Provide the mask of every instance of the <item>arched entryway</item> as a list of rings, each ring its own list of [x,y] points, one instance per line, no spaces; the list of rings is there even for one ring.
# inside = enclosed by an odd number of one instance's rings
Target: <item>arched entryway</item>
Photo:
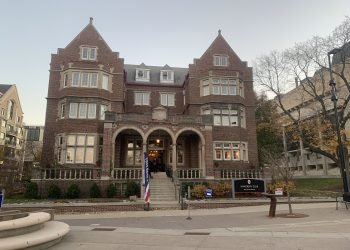
[[[172,150],[175,150],[172,157],[177,161],[173,164],[176,170],[178,178],[190,178],[188,179],[206,177],[205,166],[205,143],[204,136],[198,130],[191,128],[185,128],[176,133],[176,143]]]
[[[171,155],[173,144],[174,138],[172,133],[169,129],[160,127],[155,127],[149,131],[146,135],[146,147],[150,164],[150,168],[152,172],[172,172],[172,153]]]

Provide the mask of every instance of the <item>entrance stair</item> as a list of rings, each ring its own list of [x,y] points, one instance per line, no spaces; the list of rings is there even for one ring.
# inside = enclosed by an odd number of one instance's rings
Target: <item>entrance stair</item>
[[[176,201],[176,195],[174,183],[172,182],[171,178],[167,177],[165,172],[158,172],[156,173],[152,173],[152,179],[150,179],[150,190],[151,198],[150,196],[151,201]]]

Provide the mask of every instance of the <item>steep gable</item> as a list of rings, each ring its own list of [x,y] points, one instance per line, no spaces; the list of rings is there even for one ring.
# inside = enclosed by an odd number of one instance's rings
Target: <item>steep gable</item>
[[[193,64],[190,64],[190,74],[195,75],[200,74],[197,76],[201,77],[201,72],[207,72],[212,70],[225,71],[235,71],[239,72],[240,77],[246,80],[252,80],[252,69],[249,67],[247,67],[247,63],[241,60],[221,34],[221,30],[220,29],[217,36],[208,48],[204,53],[199,59],[195,59]],[[228,60],[228,66],[214,66],[214,55],[223,56],[227,56]]]

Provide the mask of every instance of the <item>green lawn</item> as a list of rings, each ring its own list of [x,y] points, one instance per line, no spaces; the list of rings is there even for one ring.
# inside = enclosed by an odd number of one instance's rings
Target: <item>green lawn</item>
[[[294,181],[296,188],[297,189],[292,192],[292,196],[296,196],[319,197],[334,197],[339,196],[340,192],[341,194],[343,190],[343,186],[342,179],[340,178],[314,178],[306,179],[302,178],[304,179],[294,179]]]

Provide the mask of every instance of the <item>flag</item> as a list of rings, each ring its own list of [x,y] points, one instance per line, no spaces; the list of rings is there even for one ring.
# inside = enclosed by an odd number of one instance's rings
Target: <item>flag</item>
[[[148,155],[145,151],[144,153],[144,172],[145,188],[144,199],[145,203],[149,203],[150,201],[150,194],[149,177],[149,166]]]

